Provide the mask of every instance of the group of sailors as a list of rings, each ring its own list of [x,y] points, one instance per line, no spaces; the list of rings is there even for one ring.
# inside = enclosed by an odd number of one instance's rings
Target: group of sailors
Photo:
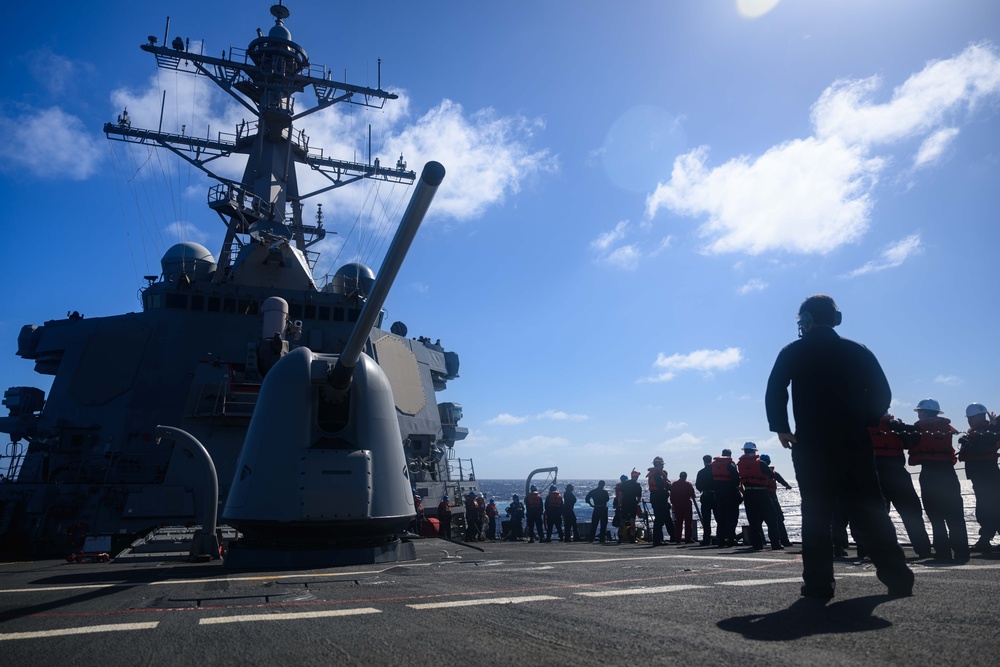
[[[959,434],[933,398],[918,403],[916,423],[910,425],[886,413],[878,426],[870,429],[879,481],[886,506],[896,507],[917,557],[964,563],[972,551],[990,552],[992,539],[1000,530],[1000,419],[977,402],[965,409],[970,429],[959,437],[957,452],[952,441]],[[620,477],[612,497],[603,480],[585,495],[584,502],[594,510],[587,542],[646,540],[656,546],[669,542],[691,544],[698,540],[693,530],[693,513],[697,513],[703,528],[701,546],[734,547],[738,542],[739,506],[743,504],[748,526],[746,540],[754,550],[763,550],[765,542],[775,551],[791,545],[776,487],[792,488],[753,442],[746,442],[737,460],[727,448],[718,456],[705,455],[693,486],[684,471],[671,483],[660,456],[655,457],[645,476],[650,499],[647,506],[638,469]],[[544,496],[534,484],[523,499],[514,493],[502,523],[496,501],[472,490],[464,498],[466,541],[500,540],[552,542],[553,534],[562,542],[581,541],[575,510],[578,501],[573,484],[566,484],[563,493],[552,483]],[[972,482],[976,500],[975,517],[980,526],[978,541],[970,548],[959,481],[954,465],[964,461],[967,478]],[[451,538],[453,504],[445,495],[437,509],[441,536]],[[833,526],[835,555],[844,555],[849,524],[845,517]],[[919,498],[905,465],[919,466]],[[609,503],[615,512],[611,525],[618,529],[614,539],[609,531]],[[930,538],[924,525],[923,512],[927,514],[933,532]],[[423,513],[419,496],[413,491],[420,519]],[[864,545],[859,542],[859,555],[864,555]],[[712,517],[717,528],[712,535]]]

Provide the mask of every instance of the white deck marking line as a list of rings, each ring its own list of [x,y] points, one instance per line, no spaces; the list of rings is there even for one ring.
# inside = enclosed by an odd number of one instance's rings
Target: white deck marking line
[[[507,597],[483,599],[463,600],[435,603],[427,603],[411,604],[406,606],[415,609],[432,609],[471,606],[494,604],[517,604],[537,601],[558,600],[563,599],[555,596],[541,595],[535,596]]]
[[[153,629],[157,627],[160,622],[148,622],[87,626],[54,630],[10,633],[0,634],[0,641],[39,638],[107,632],[118,631],[128,631]]]
[[[561,565],[632,561],[678,559],[714,560],[737,561],[750,561],[760,563],[792,563],[796,560],[761,557],[749,557],[733,556],[721,554],[717,556],[696,555],[670,554],[658,556],[627,556],[603,558],[570,560],[539,562],[539,564]]]
[[[127,584],[95,584],[91,585],[54,586],[48,587],[37,587],[17,589],[12,589],[0,590],[0,594],[19,593],[31,593],[45,591],[85,590],[86,589],[100,589],[127,586]]]
[[[761,580],[761,579],[735,581],[717,582],[717,585],[734,586],[757,586],[781,583],[802,583],[802,577],[796,577],[794,578],[785,578]]]
[[[199,625],[204,625],[228,623],[237,623],[259,621],[279,621],[359,615],[381,613],[380,609],[370,608],[358,608],[354,609],[347,609],[304,612],[226,616],[203,618],[199,620]]]
[[[664,593],[695,589],[708,588],[708,586],[698,585],[665,585],[665,586],[641,588],[578,592],[577,595],[589,597],[608,597],[630,595]]]

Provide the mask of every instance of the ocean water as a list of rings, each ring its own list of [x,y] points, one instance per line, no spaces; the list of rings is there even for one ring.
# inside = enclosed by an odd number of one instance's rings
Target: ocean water
[[[525,492],[525,480],[500,479],[496,480],[481,480],[478,484],[486,499],[495,498],[501,519],[506,518],[505,510],[510,504],[512,495],[516,494],[523,500]],[[789,538],[794,542],[801,542],[801,520],[800,497],[794,479],[789,476],[788,480],[793,488],[787,490],[779,486],[777,493],[782,509]],[[591,522],[592,510],[584,501],[587,493],[597,487],[598,479],[561,479],[556,482],[558,490],[564,494],[566,484],[572,484],[578,501],[574,508],[578,523],[582,526]],[[970,481],[964,479],[964,473],[960,467],[959,474],[970,542],[978,539],[978,524],[975,519],[975,499]],[[909,544],[909,539],[899,516],[893,508],[889,514],[896,528],[897,535],[901,544]],[[544,497],[553,480],[537,477],[532,480]],[[616,480],[605,479],[606,487],[613,498]],[[697,537],[702,538],[702,528],[696,512],[695,517]],[[747,524],[745,513],[741,504],[740,513],[740,526]],[[648,504],[649,494],[643,479],[640,479],[645,499]],[[615,514],[609,502],[609,530],[616,530],[610,526],[610,520]],[[929,536],[932,530],[925,514],[925,522]],[[914,473],[914,485],[919,495],[919,486]],[[714,517],[712,521],[713,534],[717,531]]]

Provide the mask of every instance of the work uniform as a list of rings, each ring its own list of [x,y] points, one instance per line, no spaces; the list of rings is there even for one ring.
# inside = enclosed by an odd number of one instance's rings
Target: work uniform
[[[774,507],[769,496],[769,484],[774,481],[773,473],[767,465],[755,454],[747,452],[738,459],[737,466],[744,491],[744,502],[749,528],[750,541],[754,550],[763,550],[762,525],[767,524],[768,539],[774,551],[782,548]]]
[[[522,522],[525,515],[525,505],[519,500],[516,499],[511,502],[506,511],[510,521],[510,540],[521,540],[523,536]]]
[[[465,541],[469,542],[478,540],[482,530],[479,508],[476,498],[470,494],[466,496],[464,507],[466,515],[466,529],[464,537]]]
[[[692,484],[685,479],[679,479],[670,484],[670,496],[673,502],[674,524],[672,537],[675,542],[682,541],[688,543],[694,542],[696,537],[693,533],[693,511],[692,504],[696,498],[695,490]]]
[[[527,531],[530,542],[534,542],[535,531],[537,530],[538,539],[542,540],[544,535],[543,530],[542,516],[543,510],[543,500],[539,492],[536,490],[528,493],[525,497],[524,504],[525,504],[527,520]]]
[[[709,462],[697,474],[695,484],[696,489],[701,493],[700,499],[701,509],[701,519],[703,526],[703,536],[700,544],[707,545],[711,544],[712,533],[711,524],[712,514],[716,513],[716,523],[718,524],[717,504],[711,465]]]
[[[739,489],[739,474],[736,466],[730,456],[718,456],[713,459],[711,467],[717,504],[716,512],[718,527],[719,546],[733,546],[736,541],[736,530],[739,519],[739,507],[741,500]]]
[[[1000,470],[997,463],[1000,446],[1000,423],[985,428],[977,429],[970,428],[959,440],[961,447],[957,458],[965,463],[966,477],[972,482],[976,500],[975,515],[980,527],[976,549],[989,550],[991,540],[1000,530]]]
[[[439,527],[440,535],[447,539],[451,539],[452,535],[451,531],[452,517],[453,512],[451,508],[449,500],[442,500],[437,509],[437,516],[439,523]]]
[[[910,430],[909,465],[920,467],[919,481],[924,508],[931,523],[933,545],[935,558],[948,561],[954,559],[961,562],[968,561],[970,553],[960,483],[954,467],[957,459],[952,443],[953,437],[957,432],[947,418],[938,416],[926,419],[919,419]]]
[[[546,518],[548,523],[546,541],[551,541],[552,533],[554,527],[558,535],[561,542],[564,536],[562,526],[563,499],[558,490],[552,489],[548,494],[545,501]]]
[[[564,541],[580,541],[580,535],[575,512],[575,506],[577,499],[573,491],[568,488],[563,497],[563,527],[565,532]]]
[[[585,502],[593,507],[590,536],[588,541],[592,543],[596,536],[602,544],[605,542],[608,526],[608,503],[610,500],[610,496],[607,490],[603,486],[594,489],[589,492],[585,498]]]
[[[628,534],[628,541],[635,541],[635,522],[638,506],[642,496],[642,488],[636,479],[630,479],[620,483],[619,498],[619,504],[618,511],[620,515],[620,524],[618,530],[618,543],[622,543],[622,536]]]
[[[774,470],[774,466],[768,466],[774,477],[768,483],[767,488],[775,516],[777,525],[780,543],[783,546],[791,546],[791,542],[788,536],[786,527],[784,521],[784,515],[777,494],[777,486],[779,483],[787,489],[791,488],[790,484],[778,473]]]
[[[905,556],[896,539],[895,530],[884,504],[875,467],[872,443],[868,431],[887,410],[891,399],[890,387],[875,356],[864,346],[839,336],[831,327],[815,326],[780,351],[768,380],[764,403],[771,432],[791,433],[787,411],[788,387],[791,383],[796,442],[791,451],[802,504],[803,595],[828,597],[834,594],[833,551],[831,529],[834,506],[839,502],[856,528],[877,570],[877,576],[893,593],[905,594],[912,590],[913,574],[906,565]]]
[[[906,469],[904,449],[906,445],[906,441],[902,434],[905,426],[889,413],[882,417],[878,426],[869,428],[875,455],[875,463],[880,485],[887,509],[890,505],[894,506],[902,521],[914,550],[920,558],[931,556],[931,546],[924,522],[920,500],[913,485],[910,472]]]
[[[497,531],[497,517],[499,516],[499,512],[494,501],[490,501],[486,506],[486,514],[488,521],[487,539],[496,540]]]
[[[670,483],[665,470],[654,466],[648,469],[647,476],[647,484],[650,496],[650,503],[654,517],[654,522],[652,530],[652,545],[657,546],[663,543],[663,527],[667,525],[667,531],[671,540],[676,538],[670,518]]]

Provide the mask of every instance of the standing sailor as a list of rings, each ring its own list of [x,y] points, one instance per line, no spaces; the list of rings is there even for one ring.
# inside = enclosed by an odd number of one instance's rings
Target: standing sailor
[[[738,460],[737,465],[744,491],[744,502],[749,528],[749,534],[752,547],[756,552],[763,549],[762,523],[767,525],[768,537],[772,550],[782,549],[774,508],[769,496],[769,487],[774,478],[769,466],[758,457],[755,442],[746,442],[743,447],[744,453]]]
[[[495,502],[495,499],[491,498],[486,506],[486,515],[488,519],[487,539],[492,540],[496,540],[497,530],[497,517],[499,516],[499,512]]]
[[[573,541],[580,542],[580,536],[575,511],[575,506],[577,499],[573,491],[574,489],[573,484],[567,484],[565,488],[565,493],[563,497],[563,517],[564,541],[568,542]]]
[[[972,482],[976,500],[975,513],[977,521],[980,525],[979,539],[972,549],[985,553],[992,551],[991,540],[1000,529],[1000,470],[997,463],[1000,446],[1000,423],[982,404],[972,403],[965,409],[969,425],[969,431],[958,439],[961,447],[957,458],[965,463],[966,477]]]
[[[591,530],[588,542],[592,543],[597,536],[602,544],[606,541],[606,537],[608,526],[608,504],[610,497],[605,487],[605,480],[600,480],[596,489],[591,490],[585,498],[585,502],[593,509],[591,524]]]
[[[543,538],[543,526],[542,522],[543,504],[543,500],[535,485],[531,485],[529,492],[526,496],[524,502],[526,510],[527,520],[527,530],[530,544],[535,541],[535,531],[537,528],[537,534],[540,542]]]
[[[642,498],[642,488],[638,481],[640,474],[637,470],[633,469],[630,479],[622,480],[620,488],[619,512],[621,517],[618,533],[618,543],[623,542],[623,535],[627,541],[634,542],[636,538],[635,531],[635,522],[638,506]]]
[[[957,432],[948,419],[941,416],[940,404],[931,397],[920,401],[915,409],[918,419],[910,431],[914,443],[909,447],[909,465],[920,466],[919,482],[925,510],[931,523],[934,554],[935,559],[947,562],[967,562],[970,554],[960,483],[954,468],[957,458],[952,443],[953,437]]]
[[[907,443],[902,434],[906,431],[905,425],[887,412],[881,419],[878,426],[869,428],[875,453],[875,463],[881,489],[887,508],[892,504],[900,516],[914,550],[919,558],[928,558],[931,554],[931,546],[924,522],[920,500],[914,488],[910,472],[906,468],[905,449]]]
[[[714,458],[711,465],[717,505],[716,515],[718,526],[718,547],[733,547],[736,542],[735,532],[739,519],[739,505],[741,501],[739,490],[740,479],[738,470],[732,459],[732,451],[727,448],[722,450],[721,456]]]
[[[647,476],[647,484],[650,496],[650,503],[654,517],[652,544],[655,547],[663,544],[663,527],[667,525],[667,530],[672,542],[675,535],[670,519],[670,482],[664,469],[664,459],[657,455],[653,460],[653,467],[648,468]]]
[[[759,459],[768,466],[773,474],[773,477],[768,484],[768,489],[771,502],[773,506],[779,534],[780,544],[786,547],[792,546],[784,522],[784,515],[777,497],[777,485],[780,484],[788,491],[793,487],[778,473],[774,470],[774,466],[771,466],[771,459],[769,455],[765,454],[761,454]]]
[[[716,515],[716,520],[718,525],[717,505],[712,472],[712,456],[707,454],[703,456],[703,468],[697,473],[695,485],[696,489],[701,492],[701,517],[703,525],[703,537],[701,541],[701,546],[709,546],[712,541],[711,518],[714,511]]]
[[[914,576],[907,566],[881,494],[868,427],[877,424],[892,400],[889,384],[875,356],[864,346],[841,337],[833,330],[843,319],[832,298],[818,294],[803,301],[798,313],[799,339],[784,347],[778,354],[767,383],[765,405],[770,430],[777,433],[783,447],[790,448],[802,502],[802,522],[803,596],[830,599],[834,594],[833,550],[831,528],[834,507],[839,502],[855,525],[874,565],[878,579],[888,587],[889,595],[911,596]],[[788,419],[788,384],[791,388],[796,430],[793,434]]]
[[[687,473],[682,471],[679,475],[679,479],[670,485],[670,496],[673,501],[674,523],[672,542],[694,543],[696,537],[693,533],[693,508],[692,503],[696,502],[696,496],[694,487],[687,479]]]
[[[555,528],[559,536],[559,540],[562,541],[564,536],[562,525],[563,499],[555,484],[551,484],[549,488],[549,492],[545,500],[545,510],[548,527],[545,542],[551,542],[553,528]]]
[[[453,512],[451,508],[449,496],[445,494],[438,506],[437,512],[437,516],[439,523],[439,527],[441,538],[451,539],[452,535],[451,531],[452,517]]]
[[[510,519],[510,535],[509,539],[513,541],[521,541],[523,538],[522,525],[522,521],[525,515],[525,506],[520,500],[518,494],[513,494],[510,505],[507,507],[506,512]]]

